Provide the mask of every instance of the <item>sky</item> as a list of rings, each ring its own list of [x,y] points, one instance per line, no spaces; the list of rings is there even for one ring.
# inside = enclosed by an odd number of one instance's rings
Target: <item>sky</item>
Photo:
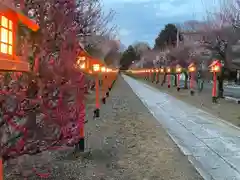
[[[206,0],[102,0],[104,5],[104,10],[107,11],[112,8],[116,13],[115,17],[112,22],[118,26],[118,34],[120,42],[126,46],[127,46],[136,42],[142,42],[140,41],[148,42],[150,46],[153,46],[155,39],[159,33],[164,27],[167,23],[171,23],[178,24],[188,20],[201,20],[206,13],[206,7],[214,7],[214,3],[208,0],[208,5],[206,6]]]

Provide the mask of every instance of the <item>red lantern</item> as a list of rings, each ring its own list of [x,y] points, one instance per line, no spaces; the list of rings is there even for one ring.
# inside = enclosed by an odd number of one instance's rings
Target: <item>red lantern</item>
[[[168,84],[168,88],[172,87],[171,86],[171,68],[169,67],[168,66],[166,70],[167,74]]]
[[[190,94],[193,95],[194,95],[194,81],[195,83],[194,79],[196,68],[195,64],[193,63],[192,63],[188,66],[188,70],[190,73]]]
[[[12,6],[13,2],[10,1],[12,0],[8,0],[4,1],[1,1],[0,4],[0,70],[13,71],[28,71],[30,70],[28,62],[24,61],[19,57],[16,56],[16,43],[15,45],[17,33],[16,32],[18,21],[20,21],[24,24],[31,29],[35,31],[39,29],[38,25],[22,14],[14,7]],[[1,156],[0,158],[0,180],[4,179],[3,178],[3,164]]]
[[[182,72],[182,67],[179,65],[176,66],[177,80],[177,91],[181,90],[180,89],[180,75]]]
[[[222,65],[218,60],[213,61],[209,66],[210,68],[210,72],[211,72],[215,73],[220,72]]]
[[[0,7],[1,11],[0,12],[0,65],[0,70],[15,71],[29,71],[29,66],[28,62],[23,60],[19,57],[16,56],[16,43],[15,45],[17,33],[16,35],[18,21],[22,22],[24,24],[29,28],[34,31],[37,31],[40,27],[34,22],[27,17],[22,14],[14,7],[9,3],[7,3],[7,1],[2,2],[1,0]]]
[[[210,72],[214,73],[213,74],[213,79],[212,94],[212,99],[213,103],[216,103],[217,101],[217,73],[221,71],[222,64],[218,61],[220,60],[215,60],[210,64],[209,68],[210,66]]]

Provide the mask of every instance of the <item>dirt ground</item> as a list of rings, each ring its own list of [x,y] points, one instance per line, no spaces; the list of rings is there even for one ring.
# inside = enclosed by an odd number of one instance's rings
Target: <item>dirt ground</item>
[[[145,81],[148,84],[157,88],[161,91],[169,94],[175,97],[180,100],[193,105],[216,116],[229,122],[239,127],[240,127],[240,105],[233,102],[222,99],[219,99],[217,104],[212,103],[212,99],[210,90],[205,90],[205,89],[200,93],[196,92],[194,96],[190,96],[190,90],[182,89],[178,92],[176,87],[167,88],[167,84],[166,83],[163,87],[159,84],[161,83],[157,84]],[[142,81],[144,80],[137,78],[138,79]]]
[[[53,158],[52,162],[53,168],[52,176],[47,180],[202,180],[202,178],[188,161],[187,157],[183,155],[161,126],[144,106],[123,79],[120,76],[110,94],[106,105],[102,105],[100,113],[101,117],[97,119],[93,119],[94,99],[94,93],[88,95],[87,117],[88,121],[86,125],[86,137],[87,141],[86,150],[91,153],[85,158],[70,158],[69,156],[60,158]],[[5,180],[16,180],[9,176]],[[37,180],[37,177],[31,178]],[[21,178],[15,178],[19,180]]]

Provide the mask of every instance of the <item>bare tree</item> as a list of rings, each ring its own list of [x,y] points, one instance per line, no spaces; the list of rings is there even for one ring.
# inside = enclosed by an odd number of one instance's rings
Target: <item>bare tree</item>
[[[238,26],[239,20],[239,1],[237,0],[227,1],[223,0],[219,0],[220,9],[212,13],[207,13],[207,21],[206,26],[208,27],[206,33],[205,43],[212,51],[214,56],[212,57],[221,60],[223,67],[221,72],[218,76],[218,97],[223,97],[223,82],[225,78],[230,78],[225,76],[228,74],[235,68],[232,59],[233,55],[232,50],[232,45],[236,43],[240,39]]]
[[[137,54],[140,56],[146,51],[147,51],[151,49],[148,43],[144,42],[135,42],[137,43],[133,44],[133,46]]]

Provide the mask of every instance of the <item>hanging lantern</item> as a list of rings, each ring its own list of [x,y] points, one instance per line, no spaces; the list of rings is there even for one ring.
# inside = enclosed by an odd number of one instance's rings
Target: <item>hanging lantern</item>
[[[17,30],[18,20],[29,28],[34,31],[38,31],[39,27],[36,23],[24,15],[19,12],[16,8],[12,6],[11,2],[5,1],[0,1],[0,65],[0,70],[11,71],[28,71],[30,70],[28,62],[16,56],[16,42]]]

